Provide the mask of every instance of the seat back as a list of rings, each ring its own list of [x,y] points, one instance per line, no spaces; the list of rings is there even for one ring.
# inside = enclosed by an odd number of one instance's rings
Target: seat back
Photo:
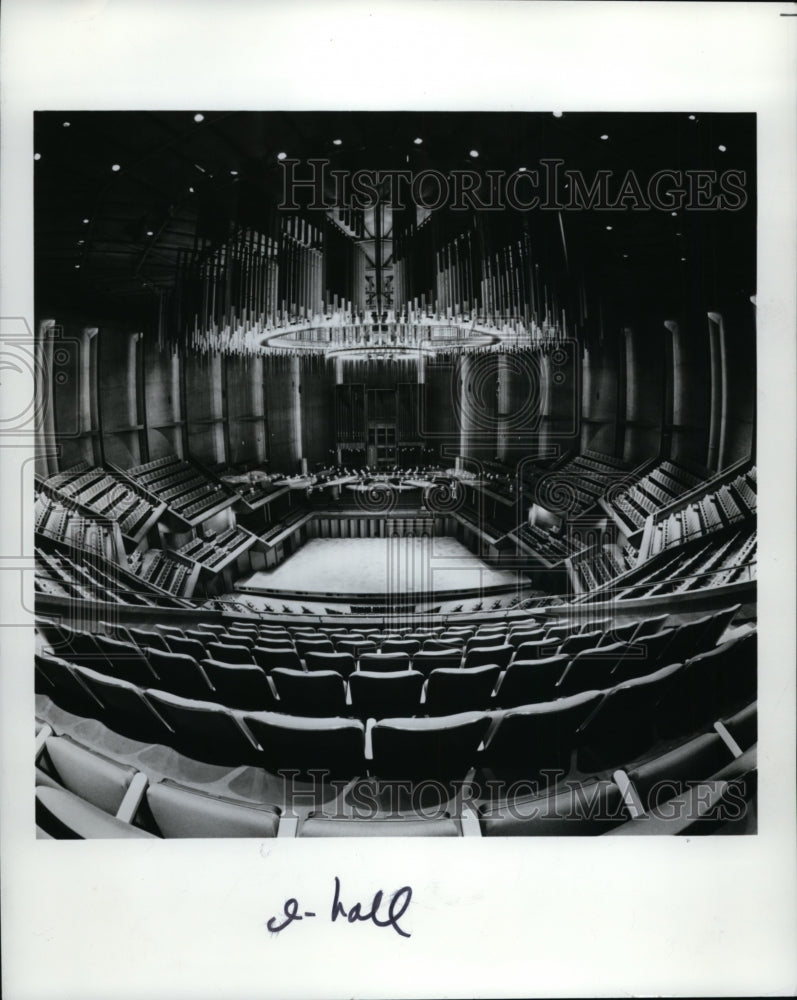
[[[207,700],[212,698],[212,688],[204,672],[193,657],[176,653],[165,653],[159,650],[149,650],[149,662],[157,677],[145,686],[153,687],[189,698],[193,697]]]
[[[297,670],[303,670],[302,662],[297,652],[292,648],[278,648],[259,646],[255,646],[252,653],[255,663],[268,673],[275,668],[283,668]]]
[[[276,836],[280,816],[273,806],[249,804],[181,786],[167,780],[150,785],[147,790],[147,803],[160,833],[164,838],[240,838],[245,837],[268,838]]]
[[[200,666],[213,690],[204,696],[230,708],[235,709],[258,710],[270,709],[274,706],[275,700],[266,675],[261,668],[253,664],[229,664],[205,658]]]
[[[221,662],[234,663],[250,663],[254,662],[252,649],[244,645],[220,642],[209,642],[206,647],[208,657]]]
[[[316,652],[308,651],[305,655],[305,664],[308,671],[333,671],[346,678],[355,670],[356,662],[352,654],[344,652]]]
[[[597,630],[587,632],[583,632],[568,636],[563,640],[557,652],[571,656],[580,651],[595,648],[599,646],[604,636],[604,632]]]
[[[170,743],[172,747],[185,755],[207,763],[232,766],[253,765],[262,767],[262,757],[231,710],[215,703],[183,698],[164,692],[150,689],[145,692],[146,699],[167,722],[173,731]]]
[[[372,770],[375,776],[382,778],[436,779],[449,780],[464,777],[477,760],[479,746],[490,724],[489,715],[479,712],[467,712],[427,719],[388,718],[377,722],[371,730],[373,761]]]
[[[287,771],[305,773],[319,769],[334,778],[349,778],[363,773],[365,769],[364,754],[365,729],[361,721],[351,719],[294,717],[270,712],[244,714],[243,721],[262,749],[263,766],[276,775]]]
[[[310,717],[339,716],[346,714],[346,692],[345,683],[341,675],[333,671],[315,671],[307,673],[283,668],[275,668],[270,674],[279,700],[277,707],[280,712]]]
[[[432,671],[427,682],[425,701],[421,709],[428,715],[447,715],[470,711],[484,711],[489,705],[491,695],[500,674],[500,667],[491,664],[471,669],[441,668]]]
[[[405,671],[410,669],[410,655],[405,652],[395,652],[393,653],[364,653],[360,655],[358,662],[358,670],[386,672],[395,671]]]
[[[413,657],[412,664],[413,669],[427,675],[434,669],[443,668],[455,669],[461,667],[461,653],[457,650],[422,650]]]
[[[424,678],[420,672],[412,670],[387,673],[364,671],[357,671],[349,677],[349,690],[351,701],[350,711],[355,716],[362,719],[383,717],[387,715],[412,715],[420,710],[420,699]]]
[[[206,656],[205,645],[197,640],[188,638],[182,638],[170,635],[166,635],[166,640],[169,647],[173,653],[191,656],[195,660],[198,662]]]
[[[616,643],[579,652],[572,658],[569,666],[563,674],[557,687],[558,695],[568,695],[583,691],[608,688],[613,685],[612,673],[625,652],[626,643]]]
[[[104,711],[98,716],[108,728],[121,735],[141,742],[170,745],[171,732],[167,723],[153,708],[137,686],[117,678],[112,678],[87,668],[75,668],[82,682],[91,692],[95,699],[103,705]]]
[[[308,639],[297,637],[295,640],[295,647],[300,657],[305,657],[307,652],[324,652],[331,653],[335,651],[335,647],[330,639],[322,637],[318,638]]]
[[[128,626],[127,631],[131,638],[138,646],[142,652],[147,648],[159,649],[165,652],[169,652],[169,647],[164,636],[155,630],[151,631]]]
[[[233,647],[238,647],[242,646],[251,650],[255,644],[255,637],[248,635],[243,635],[237,633],[233,634],[218,634],[215,641],[220,644]]]
[[[551,657],[527,660],[515,659],[506,670],[493,699],[493,705],[505,708],[514,707],[548,701],[556,697],[556,686],[569,663],[569,657],[562,655],[556,655]]]
[[[489,664],[498,666],[502,668],[508,665],[514,653],[514,647],[508,644],[502,644],[497,646],[485,647],[473,647],[466,652],[463,666],[467,669]]]
[[[559,644],[555,641],[549,640],[547,639],[526,641],[521,644],[516,648],[515,659],[519,660],[542,659],[547,659],[554,655],[558,652]]]
[[[74,794],[113,815],[117,812],[136,772],[135,768],[118,763],[94,751],[80,745],[67,736],[48,737],[45,744],[47,755],[62,785]]]
[[[155,680],[157,676],[150,664],[148,656],[134,644],[116,640],[103,635],[98,635],[94,638],[108,665],[108,671],[100,662],[94,667],[101,672],[109,672],[113,675],[145,687],[151,685]]]
[[[419,640],[407,639],[387,639],[382,643],[381,650],[382,654],[403,653],[407,654],[410,658],[421,649],[421,644]],[[435,640],[427,640],[427,642],[431,642]]]

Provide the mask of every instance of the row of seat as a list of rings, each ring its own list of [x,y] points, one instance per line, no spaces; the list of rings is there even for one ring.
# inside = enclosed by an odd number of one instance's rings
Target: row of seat
[[[100,721],[113,731],[131,739],[170,746],[187,756],[209,763],[263,767],[272,772],[321,768],[337,776],[353,777],[367,768],[381,777],[458,777],[472,766],[500,767],[528,778],[546,769],[570,770],[572,752],[576,751],[582,770],[610,767],[635,757],[659,739],[699,732],[702,725],[756,696],[755,634],[750,633],[681,664],[673,664],[606,690],[593,689],[550,701],[504,709],[458,713],[441,717],[395,719],[396,704],[380,705],[392,721],[376,725],[401,732],[390,752],[373,749],[370,764],[366,750],[366,728],[361,719],[338,717],[297,717],[270,711],[234,710],[213,702],[185,698],[154,688],[140,687],[55,658],[37,657],[41,683],[36,689],[68,712]],[[364,676],[364,682],[384,683],[391,675]]]
[[[505,836],[682,833],[735,822],[742,832],[752,832],[747,815],[755,789],[755,703],[733,717],[715,724],[716,729],[654,757],[629,772],[617,771],[610,777],[554,785],[535,792],[481,800],[471,792],[474,807],[461,801],[439,814],[356,812],[335,807],[287,817],[285,808],[268,802],[255,802],[213,794],[169,780],[152,781],[135,768],[107,757],[43,726],[37,738],[36,815],[38,836],[64,839],[179,837],[457,836],[462,835]]]

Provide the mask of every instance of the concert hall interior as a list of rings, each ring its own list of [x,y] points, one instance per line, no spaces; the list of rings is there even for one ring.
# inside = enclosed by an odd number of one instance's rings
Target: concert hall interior
[[[35,467],[36,821],[39,838],[434,836],[452,837],[745,834],[756,832],[756,180],[755,115],[683,113],[226,112],[193,110],[161,112],[37,112],[34,124],[35,332],[38,418]]]

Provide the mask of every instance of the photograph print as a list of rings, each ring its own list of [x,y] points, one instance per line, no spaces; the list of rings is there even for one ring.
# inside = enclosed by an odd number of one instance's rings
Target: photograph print
[[[35,339],[37,431],[35,465],[35,819],[38,838],[574,837],[756,833],[757,740],[756,465],[756,117],[753,113],[208,111],[41,111],[34,114]]]

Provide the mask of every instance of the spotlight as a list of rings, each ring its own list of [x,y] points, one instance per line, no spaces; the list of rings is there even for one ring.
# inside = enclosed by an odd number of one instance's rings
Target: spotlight
[[[470,157],[473,158],[478,158],[479,156],[479,151],[472,148],[469,152]]]
[[[728,149],[725,145],[721,144],[717,147],[720,152],[724,152]]]
[[[146,233],[146,234],[148,237],[152,237],[154,235],[154,231],[150,230],[149,229]]]
[[[672,211],[671,214],[672,217],[677,217],[678,214],[677,211]]]
[[[70,124],[72,124],[68,121],[64,121],[62,124],[63,127],[66,128],[70,127]]]
[[[415,145],[420,145],[423,143],[423,139],[419,137],[416,137],[413,141]]]
[[[613,227],[610,225],[608,225],[605,227],[607,231],[612,231]]]
[[[75,269],[80,269],[80,264],[76,264],[74,265]]]
[[[281,161],[287,158],[287,153],[283,152],[278,152],[277,157],[277,159]]]
[[[112,171],[115,172],[119,172],[121,168],[120,164],[116,163],[111,166]]]
[[[333,145],[338,146],[342,145],[342,140],[338,138],[339,139],[334,139],[332,142]]]
[[[238,171],[233,169],[234,170],[230,170],[230,175],[233,176],[238,176]]]
[[[194,189],[193,187],[189,187],[188,190],[188,192],[193,194],[194,193]]]
[[[197,123],[201,123],[204,119],[204,115],[200,113],[196,113],[193,120]]]
[[[686,257],[682,257],[679,259],[683,262],[685,262],[687,258]]]
[[[600,138],[602,141],[606,141],[609,139],[609,135],[605,133],[601,135]]]
[[[87,218],[84,218],[82,221],[83,224],[87,224],[91,221]]]

